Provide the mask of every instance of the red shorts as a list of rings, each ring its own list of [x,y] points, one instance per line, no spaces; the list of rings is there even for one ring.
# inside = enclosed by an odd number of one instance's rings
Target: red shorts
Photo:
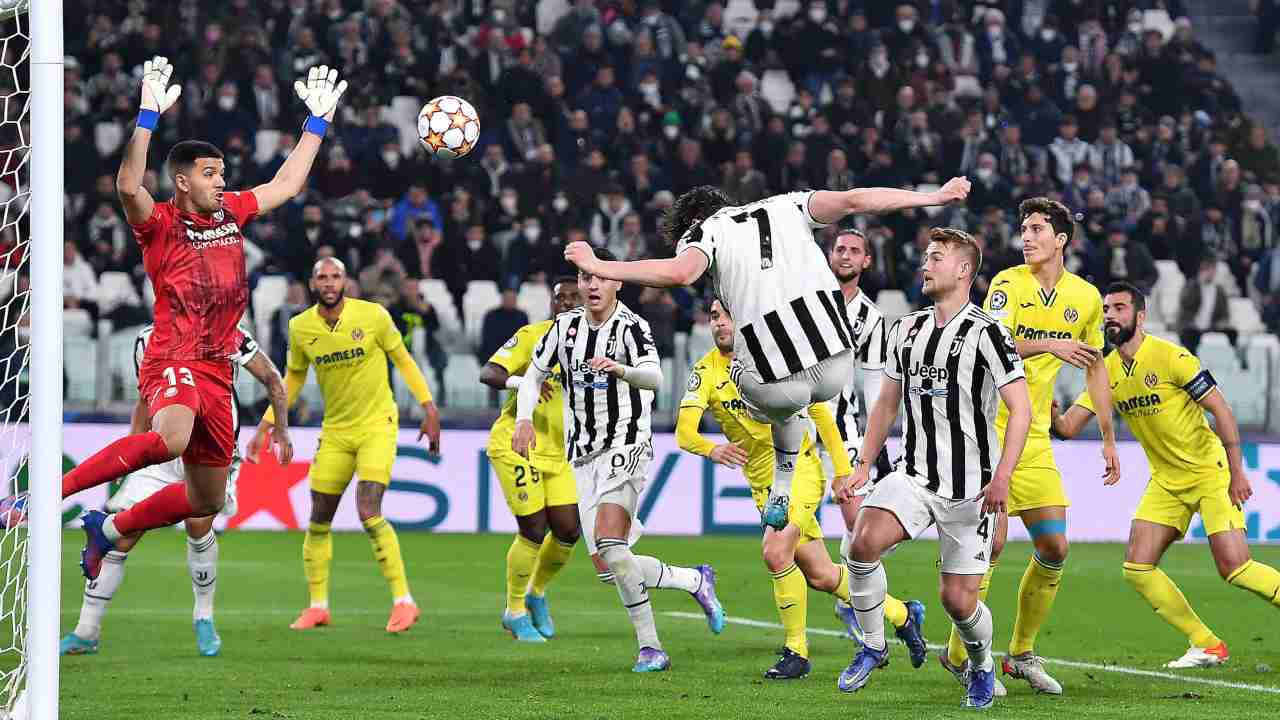
[[[230,467],[236,444],[234,406],[232,395],[233,371],[230,360],[156,360],[146,359],[139,371],[139,392],[148,406],[150,416],[171,405],[182,405],[194,411],[195,418],[190,441],[181,459],[188,465]]]

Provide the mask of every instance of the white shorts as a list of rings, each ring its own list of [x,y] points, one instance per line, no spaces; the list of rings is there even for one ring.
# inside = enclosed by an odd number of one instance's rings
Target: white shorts
[[[647,480],[647,470],[653,456],[651,443],[629,445],[605,451],[573,468],[578,495],[578,505],[582,534],[590,554],[596,554],[595,522],[599,503],[610,503],[622,506],[632,518],[628,542],[631,546],[640,539],[644,528],[637,514],[639,499]]]
[[[842,389],[854,372],[855,364],[853,352],[847,349],[825,359],[813,366],[780,380],[768,383],[763,381],[756,370],[744,363],[740,374],[731,370],[731,376],[738,374],[735,382],[748,409],[757,420],[775,423],[783,423],[815,402],[825,402],[835,397]]]
[[[184,469],[181,457],[168,462],[143,468],[128,475],[122,484],[106,503],[106,509],[110,512],[121,512],[140,502],[168,485],[184,483]],[[237,511],[236,487],[241,463],[240,457],[233,457],[228,476],[225,503],[219,515],[229,518],[234,516]]]
[[[995,513],[981,513],[981,499],[952,500],[936,495],[900,471],[894,471],[878,482],[861,506],[879,508],[892,513],[913,540],[932,525],[938,527],[940,566],[941,573],[963,575],[982,575],[988,570],[996,526]]]

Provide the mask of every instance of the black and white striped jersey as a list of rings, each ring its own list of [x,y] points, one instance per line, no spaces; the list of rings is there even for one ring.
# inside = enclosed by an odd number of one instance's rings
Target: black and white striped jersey
[[[897,468],[931,492],[948,499],[965,499],[977,496],[990,481],[1001,451],[994,424],[999,404],[998,388],[1025,377],[1022,361],[1007,329],[974,305],[967,304],[941,328],[936,326],[933,306],[904,316],[891,327],[887,340],[889,353],[884,374],[891,380],[902,382],[905,412],[903,454]]]
[[[846,313],[851,323],[855,355],[859,372],[851,377],[836,397],[829,401],[842,439],[848,442],[851,437],[860,437],[860,430],[865,420],[866,408],[859,399],[858,393],[860,381],[866,380],[869,374],[882,375],[886,357],[886,331],[883,314],[864,292],[860,291],[846,306]],[[870,396],[864,398],[867,404],[875,403],[876,397]]]
[[[852,327],[846,314],[839,285],[813,235],[813,229],[825,226],[812,217],[807,206],[813,192],[795,192],[778,195],[742,206],[723,208],[689,230],[677,245],[677,255],[692,247],[705,254],[710,263],[707,272],[716,294],[736,321],[735,355],[747,369],[756,371],[764,382],[774,382],[811,367],[833,355],[853,347]]]
[[[566,459],[572,462],[587,459],[603,451],[639,443],[648,444],[651,439],[651,412],[655,395],[653,391],[639,388],[609,374],[593,372],[588,363],[592,358],[607,357],[621,364],[633,367],[660,362],[649,324],[618,301],[612,315],[598,326],[591,325],[585,308],[581,307],[558,315],[535,349],[531,362],[537,371],[548,375],[558,364],[564,395],[564,419]]]
[[[233,365],[233,385],[231,395],[233,406],[233,431],[238,433],[240,426],[239,416],[240,408],[234,386],[240,368],[248,364],[255,354],[259,353],[259,346],[242,324],[239,328],[242,338],[235,352],[227,358]],[[147,324],[140,329],[135,341],[134,351],[135,373],[135,379],[138,378],[148,344],[154,331],[154,324]]]

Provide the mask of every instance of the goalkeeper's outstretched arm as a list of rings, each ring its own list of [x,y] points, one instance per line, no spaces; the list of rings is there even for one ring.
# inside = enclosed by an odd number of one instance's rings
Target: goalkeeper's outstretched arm
[[[116,188],[128,221],[133,224],[144,223],[150,218],[154,208],[154,200],[142,184],[146,168],[148,148],[151,137],[160,115],[170,107],[181,94],[181,86],[168,84],[174,69],[163,56],[156,56],[144,64],[139,111],[136,128],[127,145],[116,180]]]
[[[310,113],[303,125],[301,137],[272,180],[253,189],[261,213],[268,212],[287,202],[303,190],[323,138],[335,114],[338,102],[347,87],[347,80],[338,81],[338,69],[323,65],[311,68],[306,79],[296,81],[294,87],[296,94],[306,105]]]

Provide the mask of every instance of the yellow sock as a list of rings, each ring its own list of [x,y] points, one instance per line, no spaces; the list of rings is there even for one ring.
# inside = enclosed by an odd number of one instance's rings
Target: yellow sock
[[[312,607],[328,608],[328,589],[330,566],[332,555],[332,536],[330,530],[330,524],[311,522],[304,537],[303,550],[304,572],[309,588],[310,602]]]
[[[1192,646],[1203,649],[1217,646],[1221,641],[1201,620],[1194,611],[1181,591],[1163,571],[1152,564],[1123,562],[1123,573],[1125,580],[1134,587],[1136,591],[1146,599],[1160,617],[1186,636]]]
[[[785,636],[785,646],[807,659],[808,653],[806,630],[807,616],[807,599],[808,589],[806,581],[798,566],[793,563],[786,569],[772,573],[774,594]]]
[[[1274,605],[1280,605],[1280,572],[1268,565],[1251,560],[1235,570],[1228,578],[1227,582],[1238,587],[1251,591]]]
[[[847,568],[845,564],[839,563],[837,566],[839,570],[839,577],[837,585],[830,593],[846,604],[849,604],[849,594]]]
[[[907,608],[904,602],[891,595],[886,594],[884,604],[884,618],[895,628],[900,628],[907,622],[909,613]]]
[[[528,587],[529,592],[537,596],[545,595],[547,586],[571,558],[575,545],[563,543],[549,532],[544,539],[538,554],[535,568]]]
[[[381,516],[375,516],[362,523],[369,538],[379,567],[384,578],[388,582],[394,602],[399,602],[411,599],[403,561],[397,535],[390,523]]]
[[[1056,567],[1043,561],[1037,554],[1033,555],[1019,585],[1019,603],[1009,650],[1010,655],[1019,655],[1032,652],[1037,635],[1047,619],[1052,607],[1060,585],[1063,569],[1061,565]]]
[[[948,662],[955,666],[959,666],[968,660],[968,654],[963,641],[959,636],[955,628],[952,624],[947,650]],[[988,594],[991,578],[998,563],[991,563],[979,584],[979,601],[985,601]]]
[[[526,613],[525,597],[535,566],[539,559],[540,546],[517,532],[508,551],[506,559],[507,591],[506,611],[512,615],[517,616]]]

